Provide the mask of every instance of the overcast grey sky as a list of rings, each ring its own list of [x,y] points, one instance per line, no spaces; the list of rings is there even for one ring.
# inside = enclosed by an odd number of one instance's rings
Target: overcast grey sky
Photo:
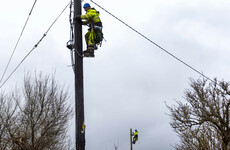
[[[165,103],[169,105],[175,104],[175,100],[183,101],[184,90],[189,87],[189,77],[196,79],[201,76],[151,43],[128,28],[101,9],[91,3],[100,12],[104,27],[104,35],[107,42],[103,42],[102,47],[95,53],[96,57],[92,59],[84,58],[84,81],[85,103],[86,143],[86,150],[114,150],[114,144],[118,145],[119,150],[129,150],[129,128],[139,129],[139,141],[134,146],[134,150],[169,150],[174,148],[170,145],[176,144],[179,140],[169,125],[170,120]],[[230,75],[229,69],[230,55],[229,47],[230,35],[230,12],[229,8],[230,0],[145,0],[141,1],[125,0],[112,1],[108,0],[93,0],[97,3],[168,51],[210,78],[216,77],[220,80],[229,81]],[[41,71],[45,74],[56,72],[56,78],[59,83],[69,87],[70,101],[74,106],[74,75],[71,67],[66,67],[71,64],[69,51],[66,47],[66,43],[69,39],[69,9],[67,9],[40,44],[31,54],[13,75],[1,90],[7,91],[22,83],[25,72]],[[6,1],[0,0],[0,69],[0,76],[2,75],[33,4],[34,0],[16,0]],[[38,0],[20,42],[5,76],[6,78],[20,61],[33,47],[43,35],[54,20],[69,2],[69,0]],[[83,27],[83,34],[87,31],[87,27]],[[70,135],[74,136],[73,126]],[[84,0],[83,3],[90,2],[89,0]]]

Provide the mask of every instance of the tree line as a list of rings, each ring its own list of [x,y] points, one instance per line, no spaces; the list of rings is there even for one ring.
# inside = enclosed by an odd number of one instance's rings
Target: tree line
[[[69,98],[68,91],[58,84],[53,77],[45,76],[41,74],[33,76],[27,74],[24,79],[24,83],[22,88],[13,90],[7,94],[3,92],[0,93],[0,149],[5,150],[68,150],[72,149],[70,139],[67,134],[68,128],[68,122],[73,116],[73,109],[68,102]],[[185,90],[184,95],[185,102],[178,101],[172,106],[167,106],[170,111],[169,115],[171,119],[170,124],[180,139],[180,142],[173,147],[177,150],[230,150],[230,83],[223,81],[220,82],[215,79],[211,82],[205,79],[190,79],[190,88]]]

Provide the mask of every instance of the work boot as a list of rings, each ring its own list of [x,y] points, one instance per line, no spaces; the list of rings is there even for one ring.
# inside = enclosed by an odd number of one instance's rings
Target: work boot
[[[94,50],[88,50],[90,49],[84,51],[84,56],[87,57],[94,57]]]
[[[94,57],[94,46],[95,45],[91,44],[87,46],[87,50],[84,51],[84,56],[87,57]]]

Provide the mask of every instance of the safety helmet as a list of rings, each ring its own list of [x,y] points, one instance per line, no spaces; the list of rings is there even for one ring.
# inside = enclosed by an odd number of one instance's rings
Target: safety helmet
[[[84,8],[91,7],[89,3],[85,3],[83,7]]]
[[[137,129],[134,130],[137,132]]]

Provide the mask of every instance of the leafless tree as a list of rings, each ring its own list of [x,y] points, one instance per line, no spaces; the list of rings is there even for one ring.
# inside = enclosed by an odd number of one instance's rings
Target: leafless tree
[[[48,76],[44,76],[41,74],[33,78],[29,75],[26,76],[24,80],[24,86],[21,91],[17,89],[8,95],[4,94],[0,95],[0,143],[1,149],[6,150],[10,149],[15,150],[58,150],[69,149],[69,145],[67,133],[68,127],[68,122],[73,115],[72,109],[68,103],[68,93],[56,83],[53,77],[51,78]]]
[[[230,83],[222,81],[218,82],[215,78],[213,82],[209,82],[204,79],[200,79],[196,80],[190,79],[190,89],[186,90],[184,99],[188,102],[184,104],[177,100],[177,105],[167,106],[171,112],[170,116],[172,120],[170,123],[172,127],[181,139],[181,142],[175,146],[176,149],[181,150],[192,150],[196,149],[205,150],[215,150],[219,149],[224,150],[230,150],[230,123],[229,119],[230,111],[229,107],[230,103]]]

